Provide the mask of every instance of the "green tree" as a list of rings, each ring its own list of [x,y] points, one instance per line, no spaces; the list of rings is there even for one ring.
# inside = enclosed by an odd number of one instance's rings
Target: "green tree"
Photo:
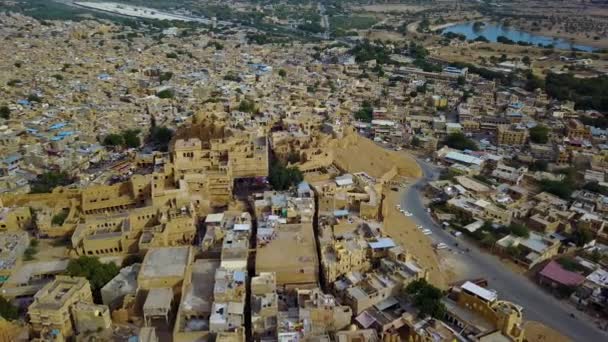
[[[443,294],[441,290],[428,283],[425,279],[420,279],[410,283],[406,288],[405,292],[411,300],[414,305],[419,311],[419,317],[425,317],[430,316],[439,319],[443,317],[446,311],[446,307],[441,301]]]
[[[71,177],[65,172],[50,171],[42,174],[36,180],[32,182],[31,187],[31,193],[47,193],[52,191],[56,187],[69,185],[72,181]]]
[[[37,94],[33,93],[33,94],[28,95],[27,100],[30,102],[42,102],[42,100]]]
[[[461,132],[452,133],[447,136],[444,142],[447,146],[455,149],[464,150],[478,150],[477,144],[472,140],[468,138]]]
[[[535,125],[537,126],[533,127],[529,130],[530,138],[530,140],[535,143],[541,144],[545,144],[548,142],[549,138],[549,128],[545,126],[541,125]]]
[[[13,305],[10,301],[1,296],[0,297],[0,316],[5,319],[9,321],[11,321],[15,320],[19,317],[18,314],[18,308]]]
[[[572,234],[572,238],[577,246],[581,247],[590,242],[593,240],[593,233],[587,229],[580,228],[582,229],[576,229]]]
[[[156,96],[162,99],[169,99],[174,97],[174,91],[171,89],[164,89],[157,93]]]
[[[152,128],[150,136],[150,140],[154,143],[158,145],[161,151],[167,151],[170,142],[173,136],[173,131],[167,127],[161,126],[156,126]]]
[[[5,105],[1,106],[0,107],[0,117],[4,119],[8,119],[10,118],[10,114],[11,112],[9,107]]]
[[[169,52],[171,53],[167,53],[166,56],[168,58],[173,59],[177,59],[178,57],[178,55],[174,52]]]
[[[119,273],[119,267],[113,263],[101,263],[97,257],[82,256],[77,259],[73,259],[69,261],[66,271],[66,275],[77,277],[85,277],[90,283],[94,297],[95,303],[101,304],[101,296],[100,289]]]
[[[62,210],[62,211],[58,213],[53,216],[51,221],[53,225],[62,226],[65,221],[68,215],[68,212]]]
[[[529,229],[523,225],[514,223],[513,223],[509,225],[509,231],[513,234],[520,237],[528,238],[530,234]]]
[[[286,190],[293,186],[297,185],[303,180],[303,176],[300,170],[296,167],[286,167],[282,162],[274,161],[271,165],[268,178],[269,182],[275,190]]]
[[[354,113],[354,118],[359,121],[366,122],[371,122],[373,118],[373,108],[370,102],[366,100],[364,100],[361,107],[357,112]]]
[[[167,72],[162,72],[159,78],[160,82],[163,82],[168,81],[173,77],[173,73],[169,71]]]
[[[140,138],[139,136],[140,130],[136,129],[130,129],[123,131],[122,135],[124,142],[124,147],[129,148],[138,148],[141,144]]]
[[[254,101],[243,99],[239,104],[238,108],[237,109],[242,112],[250,113],[252,114],[257,112],[257,109]]]
[[[287,74],[285,70],[284,69],[280,69],[278,72],[278,75],[283,78],[286,77]]]
[[[119,134],[113,134],[115,133],[111,134],[108,134],[108,135],[104,137],[103,144],[105,146],[114,147],[123,146],[124,144],[124,139],[123,135]]]
[[[565,179],[561,181],[556,181],[548,179],[544,179],[540,181],[540,186],[542,191],[545,191],[564,199],[569,199],[572,193],[575,189],[574,183],[569,179]]]

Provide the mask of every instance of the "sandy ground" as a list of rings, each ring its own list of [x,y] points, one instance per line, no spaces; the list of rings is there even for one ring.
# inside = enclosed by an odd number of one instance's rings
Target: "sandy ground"
[[[352,138],[352,142],[344,146],[338,146],[334,147],[335,159],[336,163],[352,173],[359,172],[364,172],[373,177],[380,178],[394,166],[398,168],[398,173],[403,176],[417,178],[422,176],[422,171],[416,162],[412,157],[393,151],[389,151],[377,145],[370,140],[357,135]]]
[[[388,190],[384,202],[386,216],[384,218],[384,229],[393,239],[416,257],[422,266],[429,270],[429,282],[442,289],[446,289],[451,277],[448,271],[450,269],[448,263],[441,264],[440,259],[433,248],[431,240],[420,231],[416,226],[414,222],[395,209],[395,205],[399,203],[400,197],[400,193]]]
[[[541,323],[533,321],[527,321],[524,326],[525,331],[524,334],[524,338],[529,342],[566,342],[571,340],[553,329],[548,327]]]
[[[62,259],[67,258],[68,254],[67,245],[62,246],[55,244],[55,239],[38,239],[37,253],[34,256],[34,261],[44,261]]]
[[[373,31],[369,32],[364,30],[362,34],[364,38],[371,40],[394,41],[401,41],[407,38],[403,35],[397,32],[385,31]]]

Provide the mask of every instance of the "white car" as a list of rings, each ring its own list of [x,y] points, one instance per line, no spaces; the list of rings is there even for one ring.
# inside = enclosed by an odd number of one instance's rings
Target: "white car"
[[[423,226],[422,225],[418,225],[416,226],[417,228],[422,230],[423,228]]]
[[[395,207],[397,208],[395,209],[401,209],[401,207],[398,203]]]
[[[438,243],[435,247],[437,250],[446,249],[448,248],[448,245],[444,243]]]
[[[426,235],[431,235],[433,234],[431,230],[427,229],[422,230],[423,234]]]

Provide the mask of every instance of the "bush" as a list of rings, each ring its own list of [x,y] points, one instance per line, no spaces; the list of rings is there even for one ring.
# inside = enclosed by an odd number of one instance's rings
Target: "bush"
[[[169,52],[171,53],[167,53],[166,56],[168,58],[173,59],[177,59],[178,57],[177,53],[173,52]]]
[[[284,69],[280,69],[278,72],[278,75],[283,78],[286,77],[287,74],[285,70]]]
[[[253,113],[252,114],[257,112],[257,109],[254,101],[244,99],[240,102],[238,107],[237,109],[242,112],[251,113]]]

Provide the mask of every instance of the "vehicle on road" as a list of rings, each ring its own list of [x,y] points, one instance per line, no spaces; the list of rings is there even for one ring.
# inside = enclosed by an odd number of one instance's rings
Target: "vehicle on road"
[[[451,232],[453,236],[458,237],[460,237],[462,234],[462,232],[458,231],[453,231]]]
[[[438,250],[447,249],[448,247],[448,245],[444,243],[439,243],[435,245],[435,248]]]
[[[422,231],[424,235],[431,235],[433,234],[431,230],[427,229],[423,229]]]

